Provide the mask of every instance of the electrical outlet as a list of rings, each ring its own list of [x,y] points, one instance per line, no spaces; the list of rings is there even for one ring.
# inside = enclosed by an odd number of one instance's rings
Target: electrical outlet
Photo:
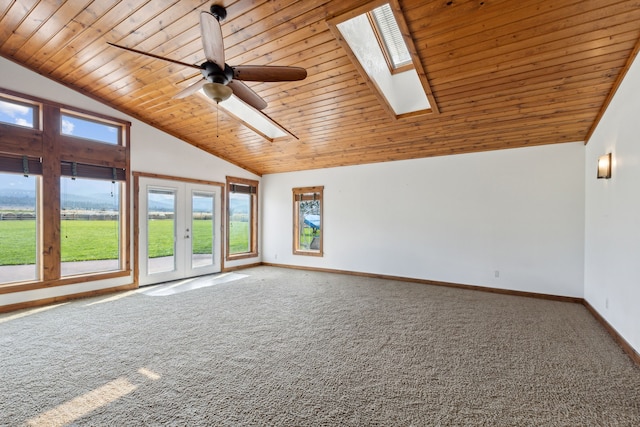
[[[605,308],[608,309],[609,307],[608,298],[606,298],[605,301]]]
[[[494,273],[495,278],[499,278],[500,274],[499,270],[495,270]]]

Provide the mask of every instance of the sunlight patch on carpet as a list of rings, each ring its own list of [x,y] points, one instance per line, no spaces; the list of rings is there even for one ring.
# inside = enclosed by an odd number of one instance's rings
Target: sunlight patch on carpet
[[[167,283],[154,286],[148,289],[143,289],[140,293],[149,296],[167,296],[202,288],[230,282],[242,279],[248,277],[248,275],[236,273],[220,273],[220,274],[197,277]]]
[[[90,306],[104,303],[111,302],[136,294],[137,293],[141,290],[137,289],[135,290],[127,291],[116,294],[87,304],[84,306]]]
[[[53,305],[22,311],[16,314],[13,314],[0,318],[0,324],[3,323],[20,318],[27,316],[45,311],[62,306],[68,304],[68,302],[59,304]]]
[[[134,391],[138,386],[134,385],[127,378],[120,377],[100,387],[62,404],[34,418],[27,420],[27,424],[31,426],[63,426],[76,420],[103,406],[108,404]]]
[[[160,379],[161,375],[148,369],[143,367],[138,370],[138,374],[139,373],[150,379],[154,381]]]

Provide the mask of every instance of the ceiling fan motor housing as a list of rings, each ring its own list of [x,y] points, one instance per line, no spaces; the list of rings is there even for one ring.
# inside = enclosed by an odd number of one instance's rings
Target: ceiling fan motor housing
[[[210,8],[211,14],[220,22],[224,20],[226,18],[227,14],[226,9],[222,6],[213,4]]]
[[[210,60],[202,64],[201,72],[204,78],[208,81],[214,83],[218,83],[226,85],[233,79],[233,69],[225,63],[224,71],[220,66]]]

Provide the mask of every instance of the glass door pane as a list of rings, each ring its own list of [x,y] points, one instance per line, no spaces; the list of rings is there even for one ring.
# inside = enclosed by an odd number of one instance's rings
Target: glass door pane
[[[215,199],[213,193],[201,192],[192,192],[191,209],[192,216],[191,223],[192,244],[191,253],[191,268],[197,268],[211,266],[214,262],[214,256],[215,210]]]
[[[176,249],[176,225],[175,221],[176,209],[176,190],[172,189],[165,189],[153,188],[148,190],[147,197],[147,273],[151,274],[172,271],[176,269],[175,251]]]

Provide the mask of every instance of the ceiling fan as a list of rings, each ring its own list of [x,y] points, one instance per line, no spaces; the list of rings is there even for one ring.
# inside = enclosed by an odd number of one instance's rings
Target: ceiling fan
[[[183,98],[202,89],[208,97],[219,103],[229,98],[232,94],[256,109],[261,110],[267,106],[267,102],[242,81],[275,82],[304,80],[307,75],[306,69],[300,67],[280,66],[246,65],[230,66],[225,62],[224,47],[220,22],[226,18],[227,14],[226,9],[219,5],[211,5],[210,12],[203,10],[200,14],[200,25],[202,40],[206,61],[200,65],[187,63],[107,42],[109,45],[140,54],[200,70],[203,79],[189,86],[176,94],[173,98]]]

